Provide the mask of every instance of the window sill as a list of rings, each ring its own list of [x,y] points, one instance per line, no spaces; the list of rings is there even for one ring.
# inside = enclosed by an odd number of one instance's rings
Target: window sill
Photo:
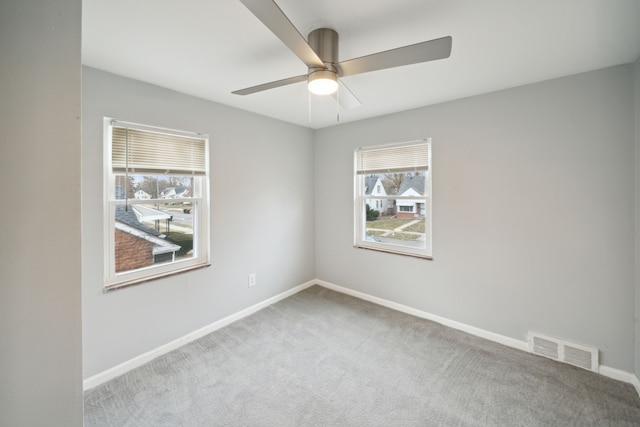
[[[426,260],[432,261],[433,257],[430,255],[426,255],[407,252],[400,250],[396,250],[389,248],[385,248],[368,246],[357,244],[355,244],[353,248],[369,250],[379,252],[388,253],[416,258]]]
[[[169,277],[204,268],[210,267],[212,265],[209,263],[190,266],[182,269],[145,277],[141,278],[109,285],[107,285],[103,288],[105,293],[141,284],[148,282],[154,281],[160,279]]]

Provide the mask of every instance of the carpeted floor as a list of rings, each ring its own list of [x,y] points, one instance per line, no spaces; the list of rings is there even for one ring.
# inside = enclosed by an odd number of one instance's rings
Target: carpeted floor
[[[640,426],[640,399],[631,385],[484,340],[433,322],[407,315],[317,286],[313,286],[85,393],[85,426]]]

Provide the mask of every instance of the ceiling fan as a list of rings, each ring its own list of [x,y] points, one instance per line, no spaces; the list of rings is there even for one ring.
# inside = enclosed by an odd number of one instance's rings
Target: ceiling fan
[[[319,28],[310,32],[307,42],[273,0],[239,0],[246,7],[290,49],[308,68],[308,74],[301,75],[254,86],[231,92],[238,95],[246,95],[307,80],[309,92],[320,95],[336,94],[339,78],[367,72],[447,58],[451,55],[452,38],[449,36],[380,52],[357,58],[339,62],[338,53],[338,32],[329,28]],[[358,107],[360,103],[350,90],[340,81],[341,90],[338,101],[344,107],[348,109]]]

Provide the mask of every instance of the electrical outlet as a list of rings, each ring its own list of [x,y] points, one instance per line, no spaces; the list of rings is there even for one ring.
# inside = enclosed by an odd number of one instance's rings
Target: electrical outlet
[[[255,286],[256,284],[256,273],[250,273],[248,277],[248,286],[251,287]]]

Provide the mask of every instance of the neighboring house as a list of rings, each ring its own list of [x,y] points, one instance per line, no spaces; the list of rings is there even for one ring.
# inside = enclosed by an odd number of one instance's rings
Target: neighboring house
[[[134,198],[140,200],[146,200],[151,199],[151,195],[143,190],[139,189],[134,193]]]
[[[160,230],[160,222],[164,220],[166,224],[165,229],[168,234],[169,232],[170,223],[173,219],[172,215],[162,211],[148,207],[147,205],[138,204],[136,205],[132,205],[132,208],[137,218],[140,223],[151,222],[153,221],[155,224],[155,230],[159,232]]]
[[[115,252],[116,272],[125,271],[141,268],[154,264],[174,260],[175,254],[181,247],[165,240],[165,235],[141,223],[138,219],[139,213],[135,211],[133,207],[116,206],[115,222]]]
[[[133,193],[135,199],[143,200],[147,200],[152,198],[151,195],[144,191],[145,190],[138,189]],[[116,185],[115,189],[116,199],[122,200],[125,199],[125,190],[123,185]]]
[[[386,190],[382,183],[381,179],[377,176],[366,176],[365,179],[365,196],[386,196],[387,194]],[[366,204],[368,205],[370,209],[377,210],[382,214],[386,213],[390,206],[389,200],[383,199],[365,199]]]
[[[424,217],[426,207],[424,201],[396,199],[396,214],[397,218],[409,218]],[[424,176],[405,176],[399,187],[397,195],[402,196],[425,196],[425,180]]]
[[[172,198],[179,198],[188,197],[189,190],[185,187],[167,187],[161,192],[160,197],[161,198],[167,199]]]

